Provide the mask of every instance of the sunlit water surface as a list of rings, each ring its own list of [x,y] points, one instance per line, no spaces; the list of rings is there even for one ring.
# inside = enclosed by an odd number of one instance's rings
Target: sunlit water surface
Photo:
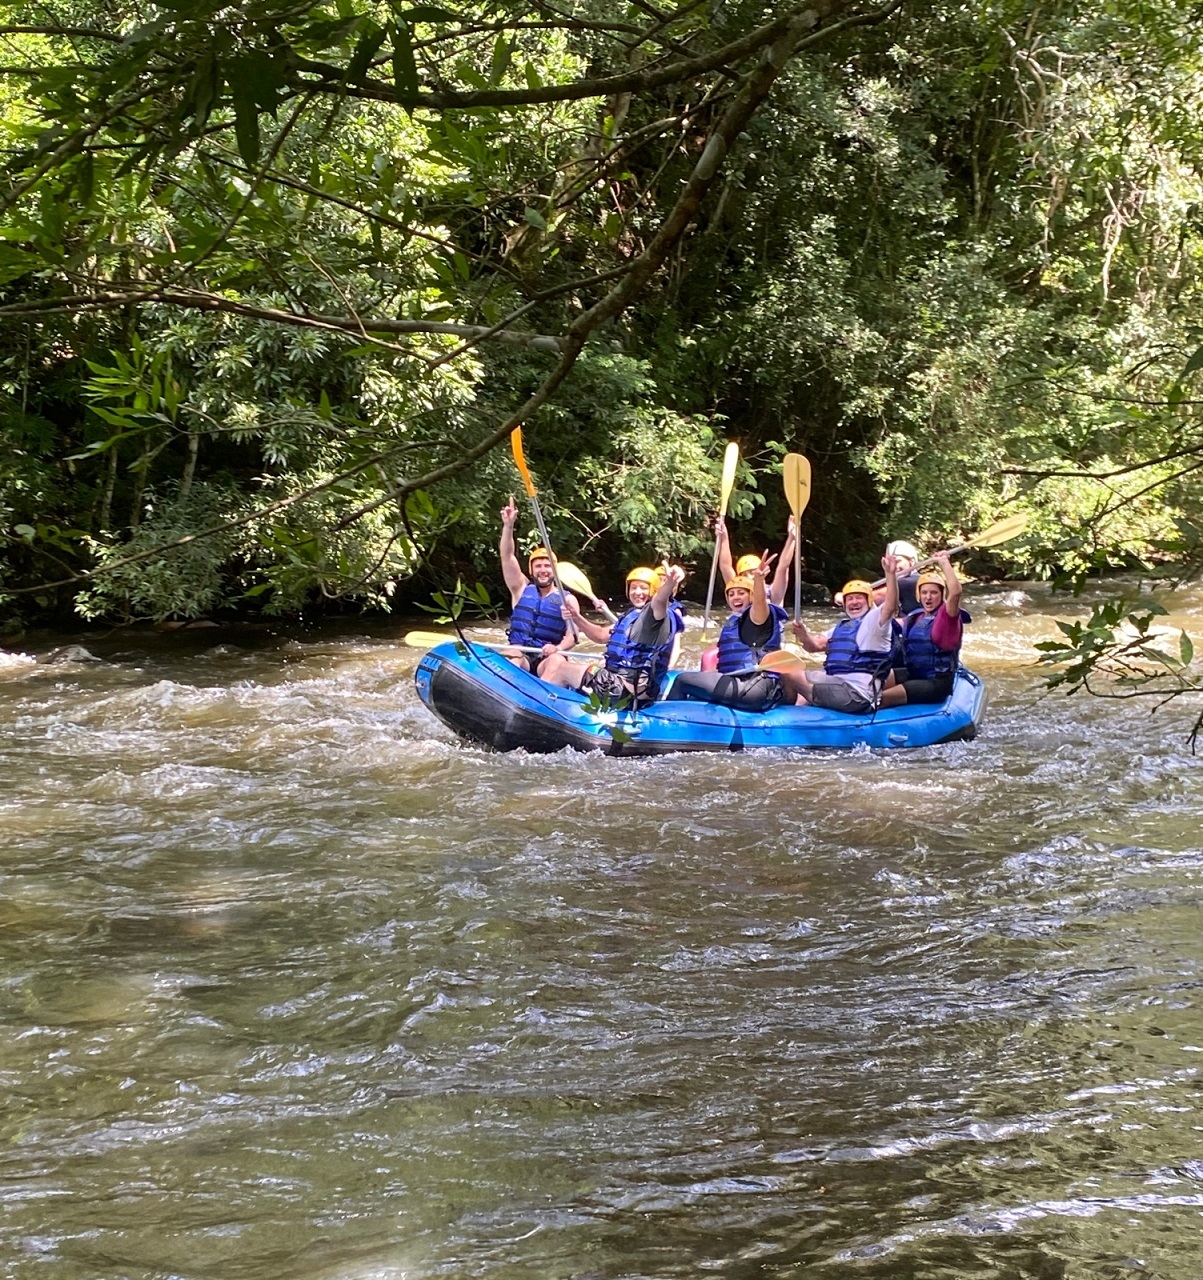
[[[1067,605],[1020,587],[976,592],[968,661],[988,679],[992,701],[978,741],[910,752],[669,757],[647,761],[489,754],[461,746],[418,704],[411,681],[417,657],[384,630],[288,640],[256,634],[88,641],[105,663],[51,665],[0,653],[0,1257],[4,1277],[189,1277],[343,1280],[695,1277],[1192,1278],[1203,1276],[1202,780],[1184,739],[1193,711],[1046,695],[1030,649]],[[1203,594],[1182,593],[1173,623],[1202,631]]]

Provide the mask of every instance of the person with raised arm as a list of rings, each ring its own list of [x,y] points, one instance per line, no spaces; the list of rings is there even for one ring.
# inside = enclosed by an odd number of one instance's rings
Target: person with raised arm
[[[797,702],[854,714],[870,713],[877,706],[880,687],[890,671],[893,639],[893,620],[897,607],[897,558],[889,553],[880,560],[885,576],[885,596],[879,604],[873,604],[873,584],[857,578],[846,583],[841,594],[845,616],[827,634],[812,634],[803,622],[794,623],[795,638],[807,652],[825,654],[824,671],[811,673],[787,669],[780,672],[785,689]]]
[[[880,706],[943,702],[952,692],[963,636],[963,625],[971,621],[970,615],[961,608],[962,588],[947,551],[941,551],[933,557],[941,572],[926,572],[918,576],[917,587],[919,607],[906,616],[903,626],[904,671],[893,673],[881,695]]]
[[[641,566],[631,570],[626,577],[626,591],[630,608],[612,624],[601,625],[583,617],[576,599],[570,594],[565,597],[564,614],[586,638],[606,646],[604,660],[587,666],[572,663],[562,654],[552,654],[540,667],[540,677],[549,683],[615,699],[628,696],[636,707],[655,701],[678,646],[685,622],[673,597],[685,575],[681,567],[665,563],[660,571]]]
[[[788,587],[797,536],[796,524],[791,514],[787,523],[787,537],[777,561],[777,568],[767,588],[770,603],[783,606]],[[754,554],[745,554],[733,563],[728,532],[726,528],[725,520],[720,518],[716,523],[719,571],[725,584],[735,577],[749,574],[762,558]]]
[[[502,524],[499,549],[503,578],[510,591],[512,612],[507,637],[513,649],[503,650],[504,655],[516,665],[528,671],[535,670],[550,657],[572,648],[577,636],[563,616],[564,598],[556,588],[553,563],[547,548],[537,546],[528,557],[529,578],[517,558],[514,535],[517,508],[513,496],[500,513]],[[522,649],[540,650],[539,654],[525,654]]]
[[[782,626],[789,619],[785,609],[769,600],[765,582],[775,557],[766,551],[748,575],[734,575],[726,584],[726,598],[731,614],[721,629],[718,640],[717,670],[688,671],[677,674],[665,700],[705,701],[752,712],[768,711],[781,702],[783,695],[782,682],[775,673],[757,670],[756,665],[765,654],[781,648]]]

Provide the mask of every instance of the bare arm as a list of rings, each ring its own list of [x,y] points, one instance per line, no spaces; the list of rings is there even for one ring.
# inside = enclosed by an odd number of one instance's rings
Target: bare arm
[[[898,558],[891,555],[884,555],[881,562],[885,577],[886,594],[881,604],[881,618],[886,619],[893,619],[898,610],[899,595],[897,571],[898,567]]]
[[[664,563],[661,570],[662,578],[661,584],[650,600],[653,616],[659,621],[666,617],[670,601],[686,575],[681,567]]]
[[[950,557],[947,551],[941,551],[935,555],[934,559],[943,572],[946,586],[945,601],[945,610],[950,618],[959,619],[963,590],[962,585],[951,563]]]
[[[583,617],[580,611],[579,605],[572,593],[565,593],[565,602],[562,612],[565,618],[582,634],[590,640],[603,645],[608,642],[612,633],[612,626],[602,626]],[[572,626],[570,626],[564,639],[557,647],[564,651],[573,647],[576,638]]]
[[[718,552],[718,562],[721,581],[724,586],[734,576],[734,568],[731,555],[729,539],[726,527],[725,520],[719,518],[716,522],[716,537]]]
[[[759,565],[750,573],[753,581],[752,600],[749,612],[750,621],[759,627],[768,622],[771,615],[765,580],[774,558],[766,549]]]
[[[779,558],[776,571],[773,577],[769,592],[771,602],[778,605],[783,605],[788,586],[797,538],[797,531],[792,515],[787,525],[787,537]]]
[[[514,537],[514,527],[518,511],[512,496],[501,512],[502,527],[499,548],[501,566],[504,580],[511,593],[511,604],[515,605],[529,581],[516,556]]]
[[[817,634],[810,633],[804,622],[798,620],[793,628],[796,641],[806,651],[812,653],[824,652],[827,647],[827,635],[822,633]]]

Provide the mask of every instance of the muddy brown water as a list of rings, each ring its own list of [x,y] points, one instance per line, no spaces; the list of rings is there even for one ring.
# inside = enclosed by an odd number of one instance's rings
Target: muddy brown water
[[[1191,711],[1046,695],[1030,649],[1072,605],[1018,585],[976,591],[966,660],[987,679],[992,700],[978,740],[918,751],[655,758],[495,755],[461,746],[417,702],[411,679],[418,657],[380,628],[291,639],[109,640],[100,663],[38,664],[35,653],[0,655],[0,1275],[19,1278],[136,1277],[309,1280],[943,1277],[1197,1280],[1203,1273],[1202,778],[1184,740]],[[1203,632],[1203,593],[1182,592],[1169,623]]]

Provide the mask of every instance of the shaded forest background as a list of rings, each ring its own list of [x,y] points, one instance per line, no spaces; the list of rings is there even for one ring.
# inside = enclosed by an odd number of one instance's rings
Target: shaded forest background
[[[758,4],[583,0],[554,3],[126,3],[5,4],[0,73],[6,175],[0,209],[0,616],[8,628],[53,618],[173,619],[409,606],[458,581],[500,598],[496,513],[518,484],[505,438],[520,423],[554,546],[615,594],[626,566],[667,555],[706,572],[723,444],[737,438],[743,460],[731,514],[737,551],[779,545],[786,516],[777,463],[786,450],[809,456],[815,483],[802,537],[809,579],[828,586],[873,565],[887,537],[945,546],[1016,510],[1032,513],[1029,536],[996,552],[1000,573],[1049,576],[1139,566],[1191,573],[1199,558],[1203,216],[1203,10],[1170,0]]]

